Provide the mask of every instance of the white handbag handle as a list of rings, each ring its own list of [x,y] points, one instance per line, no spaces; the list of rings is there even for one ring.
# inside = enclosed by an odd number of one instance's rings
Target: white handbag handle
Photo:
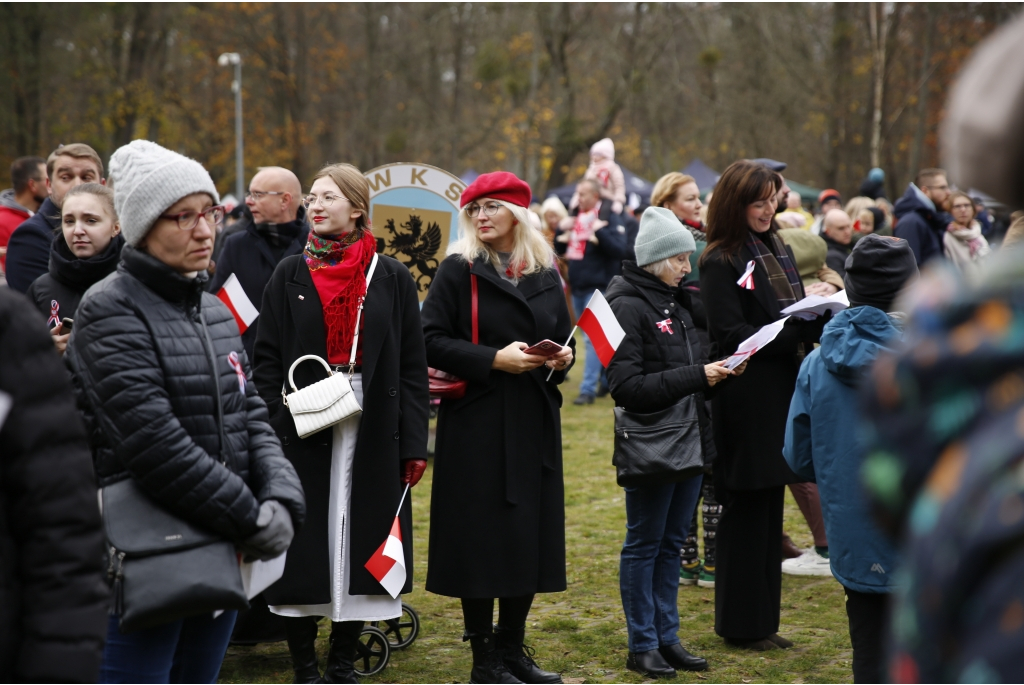
[[[360,330],[361,313],[365,302],[365,294],[360,300],[355,325],[349,363],[349,379],[353,376]],[[378,261],[378,254],[374,253],[371,264],[366,276],[366,292],[368,293],[369,286]]]
[[[298,364],[306,360],[315,360],[320,362],[327,371],[329,376],[333,376],[333,372],[325,360],[316,355],[303,355],[295,360],[291,366],[288,373],[288,381],[294,391],[298,391],[293,378],[293,373]]]

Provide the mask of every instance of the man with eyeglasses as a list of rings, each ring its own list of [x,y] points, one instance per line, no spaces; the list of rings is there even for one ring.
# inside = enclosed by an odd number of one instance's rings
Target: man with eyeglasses
[[[934,168],[920,170],[915,182],[911,182],[903,196],[894,204],[895,223],[894,236],[907,240],[915,256],[919,268],[931,259],[944,256],[943,245],[946,228],[952,220],[949,214],[949,200],[951,193],[945,170]]]
[[[299,179],[292,171],[279,167],[263,167],[253,176],[245,200],[247,213],[236,225],[237,229],[217,237],[222,246],[216,253],[214,272],[208,287],[215,294],[233,273],[257,312],[262,306],[263,292],[277,265],[285,257],[303,252],[309,232]],[[259,319],[241,335],[244,347],[251,361]]]

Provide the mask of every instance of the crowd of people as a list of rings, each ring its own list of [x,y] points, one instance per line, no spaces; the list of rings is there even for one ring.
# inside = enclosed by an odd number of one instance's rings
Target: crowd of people
[[[361,170],[349,164],[326,164],[307,187],[288,169],[268,166],[254,174],[237,221],[228,226],[216,185],[200,162],[141,139],[115,150],[107,170],[96,151],[80,142],[14,161],[11,190],[0,193],[0,350],[0,670],[15,680],[97,682],[216,682],[240,612],[249,607],[238,566],[284,559],[281,575],[258,599],[283,624],[296,682],[357,682],[358,639],[366,623],[397,618],[414,581],[411,489],[428,469],[428,417],[432,391],[440,398],[433,458],[426,591],[459,599],[473,663],[470,683],[561,683],[535,660],[525,630],[535,595],[567,590],[561,393],[578,356],[573,326],[588,309],[607,307],[623,334],[608,360],[586,333],[576,406],[610,395],[616,406],[613,457],[627,518],[618,576],[627,637],[624,665],[648,678],[713,666],[680,643],[679,586],[714,588],[716,634],[734,648],[762,652],[795,646],[780,630],[782,574],[834,576],[845,592],[855,682],[960,677],[984,679],[1013,672],[994,638],[986,644],[934,619],[958,599],[937,591],[973,572],[966,559],[994,559],[1015,548],[970,536],[972,524],[1012,542],[1024,514],[1013,471],[1020,454],[1020,377],[1000,364],[1020,348],[1016,260],[1003,260],[988,239],[1001,237],[987,209],[937,168],[921,169],[894,205],[886,201],[884,170],[871,169],[855,198],[824,190],[812,215],[786,183],[784,162],[737,159],[706,194],[692,177],[673,171],[656,181],[649,206],[630,209],[611,139],[593,145],[591,162],[567,208],[554,196],[537,205],[529,184],[504,170],[482,175],[460,193],[457,232],[422,304],[408,268],[378,251],[370,222],[370,187]],[[1002,637],[1024,626],[1012,565],[1001,564],[972,607],[998,605]],[[391,537],[400,541],[401,584],[390,590],[368,562]],[[806,520],[814,547],[799,550],[782,527],[787,486]],[[219,296],[235,282],[257,314],[250,326]],[[846,295],[815,315],[785,317],[783,311],[813,295],[830,298]],[[778,335],[750,357],[731,359],[745,341],[772,324]],[[948,283],[986,280],[996,289],[962,302]],[[969,642],[976,657],[944,670],[928,665],[954,659],[940,650]],[[318,621],[331,624],[327,663],[317,661]],[[954,368],[955,383],[933,372],[943,362]],[[1003,245],[1024,233],[1018,217]],[[450,382],[444,391],[431,389],[438,372]],[[899,547],[909,524],[912,547]]]

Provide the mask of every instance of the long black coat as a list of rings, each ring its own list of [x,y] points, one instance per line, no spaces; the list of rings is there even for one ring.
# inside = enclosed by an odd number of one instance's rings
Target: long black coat
[[[438,418],[432,499],[427,590],[442,595],[467,598],[511,597],[565,590],[564,496],[560,420],[561,394],[557,386],[564,380],[565,372],[555,372],[550,382],[545,380],[549,370],[545,366],[519,375],[491,369],[497,351],[513,342],[536,343],[548,338],[561,344],[569,335],[572,327],[557,271],[551,268],[524,278],[515,286],[501,278],[490,263],[478,258],[471,267],[478,280],[479,314],[479,346],[471,342],[471,285],[469,265],[460,257],[451,256],[442,261],[422,309],[429,365],[467,380],[467,393],[459,400],[442,400]]]
[[[354,455],[351,493],[350,594],[383,595],[386,591],[363,566],[388,536],[404,487],[401,482],[401,463],[408,459],[426,459],[429,401],[426,361],[416,286],[407,268],[394,259],[381,255],[366,296],[360,342],[362,351],[363,411]],[[328,523],[332,456],[332,432],[329,428],[300,440],[288,408],[283,405],[281,393],[290,366],[300,355],[315,354],[327,360],[327,341],[321,302],[302,254],[282,259],[265,289],[255,347],[255,382],[271,413],[270,423],[280,437],[286,455],[300,476],[306,494],[307,514],[305,527],[296,534],[288,553],[284,577],[263,593],[269,604],[324,604],[331,601]],[[407,578],[403,593],[412,591],[413,548],[411,497],[405,499],[400,517]],[[295,383],[301,388],[322,379],[326,373],[317,362],[304,362],[295,369]]]
[[[77,415],[69,377],[38,314],[26,298],[7,288],[0,288],[0,389],[12,402],[5,419],[0,418],[0,675],[9,682],[97,682],[107,628],[109,599],[103,556],[103,536],[96,496],[96,480],[83,426]]]
[[[733,490],[763,489],[800,481],[789,468],[782,455],[788,410],[801,360],[798,348],[799,344],[818,342],[823,322],[820,318],[809,323],[790,319],[774,341],[751,357],[744,374],[724,384],[712,401],[713,429],[717,451],[716,481]],[[766,270],[759,263],[754,271],[754,290],[745,289],[736,284],[747,264],[755,256],[744,246],[730,259],[718,251],[708,254],[700,270],[701,294],[704,301],[711,339],[718,357],[729,356],[745,340],[763,326],[783,318]],[[787,246],[790,258],[795,263],[791,249]],[[799,300],[803,295],[802,290],[796,294]]]

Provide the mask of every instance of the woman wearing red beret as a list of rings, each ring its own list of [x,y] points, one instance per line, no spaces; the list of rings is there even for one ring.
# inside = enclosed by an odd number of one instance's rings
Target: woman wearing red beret
[[[452,244],[433,281],[422,310],[428,365],[468,381],[463,398],[442,400],[438,418],[431,512],[429,563],[426,590],[461,599],[465,623],[464,639],[471,642],[473,653],[472,683],[559,683],[560,675],[540,670],[523,645],[526,619],[535,593],[565,591],[564,501],[560,420],[561,394],[558,388],[573,361],[573,347],[563,347],[550,357],[524,353],[525,349],[546,339],[563,343],[573,329],[550,246],[529,221],[530,187],[511,173],[499,172],[482,175],[462,193],[458,241]],[[473,342],[473,291],[478,297],[477,343]],[[494,598],[500,604],[497,630],[492,629]]]

